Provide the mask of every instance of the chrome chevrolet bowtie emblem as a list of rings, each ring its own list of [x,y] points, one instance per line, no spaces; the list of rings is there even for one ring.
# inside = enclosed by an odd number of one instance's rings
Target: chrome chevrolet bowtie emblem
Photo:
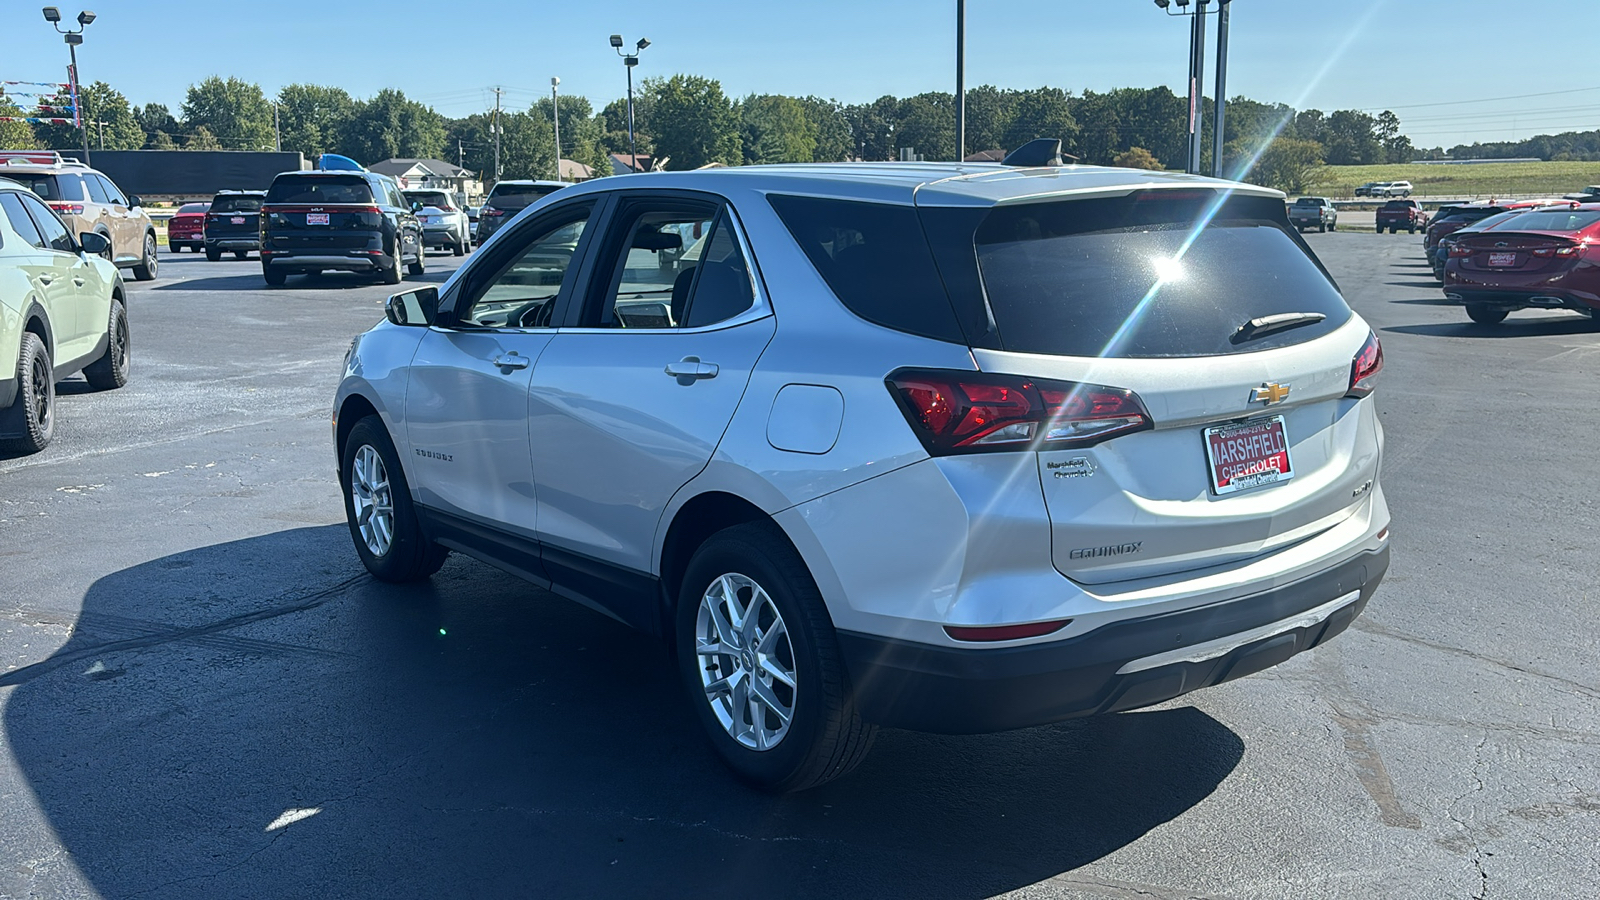
[[[1252,390],[1249,402],[1262,402],[1268,405],[1281,402],[1289,395],[1291,388],[1290,384],[1266,383]]]

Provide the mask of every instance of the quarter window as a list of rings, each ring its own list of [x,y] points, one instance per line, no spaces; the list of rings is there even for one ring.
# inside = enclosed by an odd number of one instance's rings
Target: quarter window
[[[20,194],[10,191],[0,191],[0,208],[14,231],[27,243],[42,249],[46,247],[44,239],[32,221],[25,208]]]
[[[31,215],[44,243],[50,249],[70,253],[76,252],[77,246],[70,233],[54,213],[35,197],[21,196],[21,200]]]
[[[85,176],[84,180],[88,188],[91,199],[96,203],[105,204],[110,204],[114,202],[107,190],[105,182],[93,174]]]

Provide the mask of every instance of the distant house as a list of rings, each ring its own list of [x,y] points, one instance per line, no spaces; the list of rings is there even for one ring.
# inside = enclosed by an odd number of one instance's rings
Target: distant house
[[[594,177],[593,168],[587,165],[567,158],[561,158],[559,168],[560,180],[568,182],[578,182],[587,180]]]
[[[655,158],[648,154],[638,154],[636,158],[637,165],[631,165],[630,161],[634,159],[630,154],[622,153],[611,153],[610,157],[612,162],[612,174],[624,174],[632,172],[654,171]]]
[[[472,171],[441,160],[412,158],[394,158],[369,165],[368,170],[395,178],[403,189],[442,189],[457,194],[464,201],[483,195],[483,185]]]

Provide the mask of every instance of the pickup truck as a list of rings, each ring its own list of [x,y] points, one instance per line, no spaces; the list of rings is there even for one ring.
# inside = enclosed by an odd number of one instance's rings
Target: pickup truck
[[[1291,224],[1302,232],[1314,227],[1323,233],[1336,228],[1337,212],[1331,200],[1323,197],[1300,197],[1289,207],[1288,216]]]
[[[1592,185],[1586,187],[1580,191],[1565,195],[1563,199],[1571,200],[1583,203],[1589,203],[1600,202],[1600,185]]]
[[[1393,199],[1386,202],[1376,213],[1376,232],[1381,233],[1386,229],[1392,234],[1403,228],[1414,234],[1418,230],[1427,226],[1429,218],[1423,210],[1419,201],[1412,199]]]

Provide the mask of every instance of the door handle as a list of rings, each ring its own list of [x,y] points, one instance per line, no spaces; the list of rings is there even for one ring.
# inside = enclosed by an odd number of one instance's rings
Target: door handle
[[[37,276],[41,284],[45,285],[49,285],[54,281],[55,277],[53,274],[47,273],[42,273]]]
[[[74,276],[72,280],[74,285],[80,288],[85,285],[85,281],[82,277],[78,276]]]
[[[678,379],[680,384],[689,384],[696,380],[713,378],[718,374],[719,368],[718,364],[702,362],[697,356],[687,356],[680,362],[667,364],[664,369],[665,373]]]
[[[512,370],[518,370],[526,368],[531,364],[531,359],[520,355],[513,352],[509,354],[502,354],[493,360],[493,365],[503,369]]]

